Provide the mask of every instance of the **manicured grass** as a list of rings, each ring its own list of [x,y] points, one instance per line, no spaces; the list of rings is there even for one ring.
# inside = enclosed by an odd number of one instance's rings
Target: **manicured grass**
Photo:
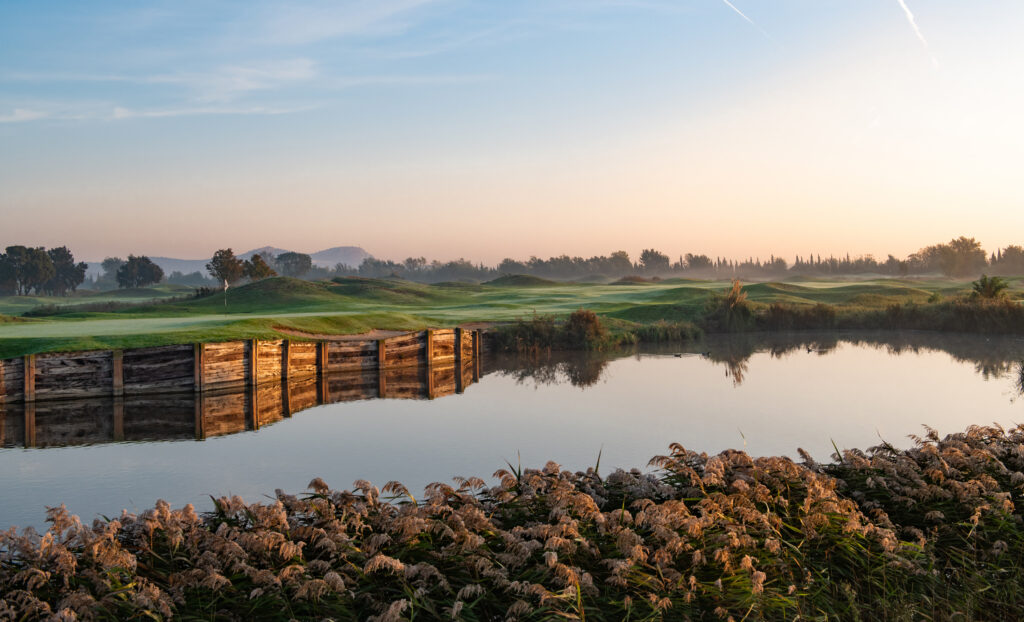
[[[161,284],[144,288],[123,289],[99,292],[87,290],[81,290],[67,297],[47,296],[0,296],[0,314],[19,315],[40,307],[55,306],[68,306],[109,302],[128,303],[138,303],[161,299],[191,295],[194,290],[187,286],[167,284]]]
[[[341,278],[318,283],[277,277],[201,298],[182,298],[180,289],[168,287],[78,296],[72,299],[45,299],[45,303],[137,302],[98,311],[70,307],[26,323],[0,319],[0,358],[43,351],[142,346],[254,337],[275,338],[283,335],[279,328],[322,334],[351,334],[373,329],[416,329],[432,326],[451,326],[473,322],[507,322],[540,314],[563,318],[579,308],[594,310],[614,331],[659,322],[704,324],[710,310],[732,283],[678,279],[659,281],[626,281],[613,284],[559,283],[533,277],[509,276],[484,284],[448,283],[427,285],[394,279]],[[890,307],[911,304],[926,308],[934,295],[944,300],[970,292],[970,282],[939,279],[881,279],[862,281],[758,283],[743,287],[750,305],[760,309],[775,302],[800,311],[827,304],[841,318],[862,318],[866,327]],[[0,312],[14,315],[39,306],[42,298],[0,298]],[[820,315],[803,313],[818,323],[808,327],[823,328]],[[1020,281],[1014,281],[1011,297],[1021,297]],[[924,324],[928,319],[916,311],[911,314]],[[160,302],[156,295],[180,297]],[[773,328],[754,324],[744,328]],[[783,321],[776,313],[772,322]]]

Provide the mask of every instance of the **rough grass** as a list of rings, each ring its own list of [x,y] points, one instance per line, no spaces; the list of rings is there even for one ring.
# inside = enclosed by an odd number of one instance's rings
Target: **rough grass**
[[[594,310],[616,335],[616,323],[627,332],[640,325],[693,323],[707,331],[734,331],[836,327],[877,328],[897,327],[960,331],[1021,332],[1009,306],[1000,318],[992,309],[979,311],[960,300],[970,291],[970,283],[945,280],[886,280],[850,282],[759,283],[742,287],[748,312],[721,315],[720,303],[732,284],[674,279],[658,282],[608,284],[556,283],[535,277],[507,276],[485,285],[454,283],[427,285],[395,279],[344,278],[325,282],[310,282],[280,277],[234,288],[199,299],[175,300],[91,299],[108,306],[63,308],[59,316],[33,323],[0,323],[0,356],[85,347],[123,347],[254,336],[278,337],[274,325],[314,324],[318,333],[366,330],[364,323],[336,318],[351,316],[380,318],[381,324],[370,328],[449,326],[478,322],[507,323],[535,315],[550,315],[560,321],[579,308]],[[835,318],[822,314],[816,305],[826,305],[835,311]],[[1021,299],[1020,282],[1010,293],[1010,301]]]
[[[540,277],[529,275],[515,274],[517,275],[505,275],[484,283],[484,285],[495,287],[527,287],[554,286],[561,285],[558,282]]]
[[[539,470],[508,467],[494,473],[501,483],[489,489],[480,478],[455,478],[454,484],[433,484],[419,497],[394,481],[380,489],[358,480],[353,491],[337,491],[315,478],[309,492],[296,497],[279,491],[271,503],[247,504],[238,497],[217,499],[215,511],[202,516],[158,502],[156,509],[87,527],[60,508],[50,511],[48,534],[0,532],[0,619],[87,619],[286,620],[290,619],[635,620],[1015,620],[1024,604],[1024,429],[973,428],[941,439],[933,431],[903,452],[885,444],[867,451],[847,451],[826,466],[780,458],[754,458],[733,449],[711,457],[673,444],[668,455],[651,459],[657,471],[566,472],[553,462]]]

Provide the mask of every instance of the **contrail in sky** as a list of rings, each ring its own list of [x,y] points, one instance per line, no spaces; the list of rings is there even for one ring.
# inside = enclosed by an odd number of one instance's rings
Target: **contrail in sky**
[[[728,7],[746,21],[770,40],[774,41],[771,36],[740,10],[729,0],[722,0]]]
[[[917,24],[915,17],[904,0],[897,0],[904,12],[909,23],[931,58],[933,64],[936,68],[939,66],[939,62],[931,52],[930,45]]]

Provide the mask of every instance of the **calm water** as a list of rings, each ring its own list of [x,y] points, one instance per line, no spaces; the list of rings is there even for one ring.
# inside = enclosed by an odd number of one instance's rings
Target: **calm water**
[[[687,348],[596,356],[566,355],[536,360],[490,357],[476,380],[468,369],[459,378],[460,395],[440,377],[428,384],[423,370],[388,380],[388,395],[419,396],[435,393],[435,399],[377,399],[377,377],[331,378],[325,388],[314,381],[288,388],[262,388],[256,397],[244,392],[211,397],[197,405],[194,396],[128,401],[119,408],[103,400],[38,407],[33,426],[19,405],[0,412],[0,525],[42,526],[45,506],[63,504],[85,519],[147,509],[160,497],[177,506],[190,502],[209,509],[209,495],[235,494],[257,501],[279,488],[298,493],[317,475],[339,489],[362,477],[380,486],[395,478],[413,489],[457,475],[488,476],[507,461],[533,467],[552,459],[573,470],[592,466],[601,450],[601,468],[643,466],[675,440],[692,449],[713,452],[736,447],[757,455],[795,455],[798,446],[827,461],[833,446],[868,448],[882,439],[903,447],[924,423],[948,434],[974,424],[1024,422],[1020,361],[1024,356],[1024,339],[956,336],[854,333],[841,336],[753,337],[712,339]]]

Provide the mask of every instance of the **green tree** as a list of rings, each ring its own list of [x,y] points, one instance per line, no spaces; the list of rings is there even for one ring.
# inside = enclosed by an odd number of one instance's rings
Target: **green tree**
[[[219,250],[215,253],[210,263],[206,264],[206,268],[209,274],[219,281],[230,285],[242,279],[245,275],[245,267],[242,261],[235,256],[231,248]]]
[[[128,260],[118,269],[116,277],[119,287],[126,288],[142,287],[160,282],[164,276],[163,270],[146,256],[139,256],[129,255]]]
[[[608,264],[612,275],[626,275],[633,271],[633,264],[627,252],[619,250],[610,254]]]
[[[299,278],[308,273],[312,266],[312,261],[310,256],[306,254],[291,252],[283,253],[276,258],[278,268],[282,274],[286,276]]]
[[[251,280],[256,281],[278,275],[263,259],[259,254],[254,254],[249,260],[245,261],[243,267],[245,276]]]
[[[1009,286],[1006,281],[997,276],[989,277],[983,274],[980,278],[972,283],[974,297],[986,299],[994,299],[1004,297]]]
[[[671,261],[668,256],[654,249],[644,249],[641,254],[639,260],[644,271],[650,273],[665,272],[669,270],[671,266]]]
[[[713,268],[713,261],[706,255],[696,255],[688,252],[685,257],[685,263],[688,270],[709,270]]]
[[[47,250],[47,252],[55,268],[55,275],[45,284],[44,288],[48,294],[63,296],[76,290],[79,285],[85,280],[85,276],[88,266],[83,262],[75,263],[73,255],[67,247],[63,246]]]
[[[0,261],[4,266],[0,271],[4,279],[13,285],[14,294],[27,295],[34,290],[39,294],[48,280],[54,277],[55,273],[53,262],[43,247],[34,248],[18,245],[7,247],[5,253],[0,257]]]

